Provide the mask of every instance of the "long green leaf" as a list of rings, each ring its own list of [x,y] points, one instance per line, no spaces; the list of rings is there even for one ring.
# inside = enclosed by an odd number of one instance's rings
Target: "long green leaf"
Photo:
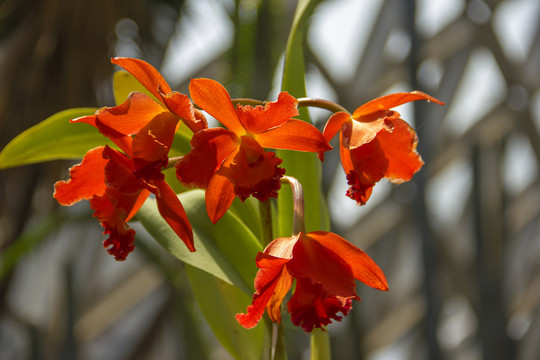
[[[297,178],[303,186],[305,201],[305,218],[307,231],[322,230],[329,230],[329,221],[326,203],[321,190],[321,165],[315,154],[281,150],[277,153],[284,160],[283,166],[286,170],[286,175]],[[288,92],[297,97],[306,97],[305,82],[304,49],[305,32],[307,22],[319,0],[299,0],[288,41],[286,50],[282,86],[282,90]],[[278,236],[290,236],[292,229],[293,211],[290,191],[285,185],[278,196]],[[306,108],[300,108],[300,118],[309,122],[309,115]]]
[[[38,124],[26,130],[13,139],[0,153],[0,169],[41,162],[60,159],[71,159],[82,158],[88,150],[100,145],[111,143],[93,127],[87,124],[75,124],[69,123],[70,119],[92,114],[97,110],[93,108],[73,108],[56,113]]]
[[[190,253],[184,244],[162,218],[158,212],[155,200],[149,198],[137,213],[137,218],[152,236],[170,253],[187,264],[204,271],[228,283],[237,287],[250,296],[253,292],[253,282],[257,269],[255,265],[255,256],[262,248],[259,242],[249,229],[237,216],[230,212],[226,213],[218,223],[213,226],[208,217],[206,211],[204,199],[204,192],[200,190],[191,190],[178,195],[183,205],[194,230],[194,235],[196,252]]]
[[[261,324],[253,329],[248,330],[239,325],[234,316],[240,312],[245,312],[246,308],[251,302],[251,297],[238,289],[219,279],[209,274],[194,267],[186,266],[186,272],[197,301],[205,318],[216,337],[235,359],[250,360],[258,360],[263,358],[263,350],[268,343],[268,337],[265,339],[265,325]]]

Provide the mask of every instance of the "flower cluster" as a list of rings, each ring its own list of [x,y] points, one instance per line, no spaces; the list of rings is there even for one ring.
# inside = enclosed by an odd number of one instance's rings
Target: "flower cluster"
[[[163,169],[174,166],[178,181],[184,185],[204,189],[206,208],[210,220],[215,224],[227,212],[236,196],[243,201],[251,196],[263,201],[277,197],[286,169],[281,167],[282,161],[271,149],[284,149],[316,153],[324,161],[324,153],[332,149],[328,142],[339,132],[341,161],[350,187],[346,194],[360,204],[366,204],[375,184],[384,177],[396,183],[409,180],[424,164],[416,150],[417,138],[413,129],[391,108],[410,101],[427,100],[442,104],[438,100],[419,92],[395,94],[376,99],[361,106],[351,114],[341,111],[332,115],[322,132],[307,122],[297,119],[299,100],[285,92],[280,93],[276,101],[254,106],[235,103],[221,84],[211,79],[192,79],[189,87],[190,97],[172,90],[156,69],[142,60],[115,57],[112,62],[122,67],[134,76],[152,96],[134,92],[119,106],[101,108],[93,115],[71,120],[75,123],[85,123],[94,127],[116,146],[99,146],[87,152],[81,163],[70,168],[70,180],[56,182],[54,196],[61,205],[69,205],[84,199],[88,200],[107,236],[103,246],[118,260],[124,260],[134,248],[134,230],[127,225],[150,194],[154,196],[161,215],[190,251],[195,251],[192,228],[182,205],[163,175]],[[259,270],[255,279],[255,296],[246,313],[237,315],[238,322],[246,328],[256,326],[266,310],[272,322],[281,322],[281,304],[296,279],[293,295],[286,306],[294,323],[308,332],[328,325],[332,319],[339,320],[351,310],[353,300],[357,300],[355,279],[381,291],[389,289],[383,272],[365,253],[336,234],[320,231],[310,232],[300,231],[291,236],[274,239],[255,259]],[[187,126],[192,132],[191,151],[177,159],[170,159],[169,155],[174,135],[180,126]],[[214,118],[224,126],[209,128],[202,110]]]

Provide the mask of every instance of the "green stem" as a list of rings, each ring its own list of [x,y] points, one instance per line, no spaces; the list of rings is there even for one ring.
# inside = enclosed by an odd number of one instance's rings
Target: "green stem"
[[[271,200],[269,199],[263,202],[259,200],[259,209],[261,224],[262,237],[261,240],[264,249],[273,239],[272,217],[271,206]]]
[[[287,183],[290,185],[293,199],[293,209],[294,213],[293,226],[293,235],[296,235],[302,232],[305,233],[304,203],[303,189],[300,183],[296,178],[288,176],[284,176],[281,180],[282,183]]]
[[[320,330],[314,330],[311,335],[310,341],[311,353],[311,360],[330,360],[331,358],[330,343],[329,336],[328,332]]]
[[[178,161],[183,157],[181,156],[177,157],[169,158],[167,166],[165,168],[167,169],[175,166]]]

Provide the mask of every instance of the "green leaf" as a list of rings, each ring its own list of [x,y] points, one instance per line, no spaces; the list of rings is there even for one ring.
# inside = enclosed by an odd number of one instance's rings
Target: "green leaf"
[[[204,271],[228,283],[237,287],[250,296],[253,292],[253,282],[257,269],[255,263],[255,256],[262,248],[258,240],[244,223],[231,212],[227,212],[214,226],[210,221],[207,215],[204,199],[204,192],[200,190],[191,190],[178,195],[186,211],[187,215],[193,227],[196,252],[192,253],[188,251],[185,245],[163,219],[158,212],[155,200],[149,198],[137,213],[137,218],[152,236],[170,253],[187,264]]]
[[[284,160],[282,167],[286,169],[286,175],[294,177],[301,183],[304,192],[306,231],[320,230],[329,230],[329,219],[327,207],[321,188],[321,180],[322,168],[320,162],[315,154],[294,151],[280,150],[277,155]],[[282,86],[282,91],[287,91],[295,97],[306,97],[305,82],[304,49],[305,32],[307,22],[319,0],[299,0],[297,6],[286,49]],[[279,236],[290,236],[292,231],[293,213],[291,191],[285,184],[279,194],[277,219],[278,225],[277,231]],[[306,108],[300,108],[300,118],[310,123],[309,114]]]
[[[138,92],[143,93],[153,98],[157,102],[159,102],[156,97],[151,94],[139,81],[128,72],[124,70],[119,70],[114,73],[113,78],[113,91],[116,104],[118,105],[124,102],[127,98],[130,93],[135,91]]]
[[[0,154],[0,169],[41,162],[60,159],[71,159],[82,158],[88,150],[98,146],[111,143],[93,127],[84,123],[77,124],[69,123],[70,119],[92,114],[98,109],[92,108],[73,108],[56,113],[38,124],[24,131],[7,144]]]
[[[268,345],[268,337],[265,337],[265,327],[263,323],[252,329],[248,330],[239,325],[235,318],[236,313],[245,312],[247,307],[251,302],[251,297],[233,286],[194,267],[186,266],[186,272],[197,301],[206,320],[219,341],[235,359],[250,360],[258,360],[263,358],[263,351]]]

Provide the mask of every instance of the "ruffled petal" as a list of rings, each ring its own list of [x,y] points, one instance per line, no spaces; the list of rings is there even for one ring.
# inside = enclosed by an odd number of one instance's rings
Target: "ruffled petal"
[[[155,185],[158,190],[155,194],[157,203],[158,210],[164,219],[180,238],[191,252],[195,251],[192,228],[184,209],[176,194],[174,192],[166,182],[162,180],[163,181],[156,181]]]
[[[426,100],[434,102],[440,105],[444,105],[444,103],[429,95],[419,91],[414,91],[407,93],[397,93],[384,96],[370,101],[362,105],[355,110],[352,116],[354,119],[358,119],[369,114],[383,110],[387,110],[412,101],[422,100]]]
[[[127,196],[119,194],[113,190],[108,189],[106,194],[102,196],[94,196],[90,201],[91,208],[95,210],[94,215],[99,221],[104,229],[104,234],[109,236],[103,243],[104,247],[110,255],[114,256],[116,260],[121,261],[125,260],[128,254],[134,250],[134,241],[135,231],[129,228],[125,222],[125,217],[126,213],[123,207],[116,206],[119,202],[128,207],[130,202],[136,201],[136,196]]]
[[[424,163],[416,150],[418,138],[414,130],[402,119],[394,119],[392,132],[381,131],[377,137],[380,147],[388,160],[388,165],[384,177],[395,183],[398,183],[410,180],[415,173],[420,170]]]
[[[240,136],[244,134],[245,130],[238,117],[236,110],[226,89],[219,82],[209,79],[200,78],[198,79],[192,79],[190,83],[190,94],[193,101],[231,131]]]
[[[143,60],[121,57],[116,57],[111,60],[111,62],[122,67],[132,75],[151,93],[158,99],[162,99],[161,93],[167,94],[172,91],[168,84],[157,70],[151,65]]]
[[[60,204],[66,206],[71,205],[79,201],[84,199],[88,200],[94,196],[100,196],[104,194],[106,189],[105,178],[105,170],[108,160],[103,158],[103,153],[104,147],[97,147],[87,152],[81,163],[72,167],[69,172],[70,176],[69,180],[56,182],[54,186],[55,190],[53,196]]]
[[[238,117],[248,133],[255,134],[275,128],[279,127],[283,125],[292,118],[300,114],[297,109],[298,100],[286,92],[280,93],[276,102],[269,102],[262,106],[249,106],[237,105],[237,111]]]
[[[239,149],[234,157],[229,157],[233,161],[224,162],[218,172],[227,177],[234,185],[234,193],[243,201],[248,197],[252,195],[261,201],[266,201],[269,197],[277,198],[278,194],[277,192],[281,187],[280,179],[284,174],[286,170],[279,167],[282,162],[281,158],[277,158],[273,152],[266,152],[252,137],[244,136]]]
[[[295,326],[300,326],[305,332],[311,332],[315,327],[323,329],[323,327],[331,323],[332,319],[338,321],[343,318],[337,314],[342,313],[344,317],[349,313],[352,307],[352,300],[359,300],[360,298],[356,296],[346,297],[336,296],[325,293],[321,284],[315,284],[306,278],[297,279],[295,292],[289,301],[287,305],[288,310],[291,315],[291,320]]]
[[[206,119],[200,111],[195,109],[190,99],[185,95],[175,91],[163,95],[163,99],[168,109],[176,115],[181,118],[184,123],[188,126],[193,133],[195,133],[208,127]]]
[[[373,288],[386,291],[388,288],[387,282],[383,272],[371,258],[363,251],[338,235],[330,232],[317,231],[315,232],[310,232],[307,236],[314,240],[341,258],[349,265],[352,270],[354,278]]]
[[[195,186],[202,189],[206,189],[211,178],[226,158],[238,148],[239,144],[239,139],[234,133],[223,128],[212,128],[203,130],[195,134],[191,141],[192,150],[178,161],[176,165],[176,174],[179,181],[189,186]]]
[[[334,295],[347,297],[356,296],[356,286],[351,268],[344,260],[312,238],[308,234],[301,236],[299,241],[295,245],[293,251],[293,258],[287,265],[287,269],[292,276],[296,278],[305,278],[310,280],[311,282],[321,284],[325,292]]]
[[[285,149],[317,153],[331,150],[332,148],[319,130],[314,126],[304,121],[292,119],[281,126],[255,135],[254,137],[262,147],[266,148]]]

